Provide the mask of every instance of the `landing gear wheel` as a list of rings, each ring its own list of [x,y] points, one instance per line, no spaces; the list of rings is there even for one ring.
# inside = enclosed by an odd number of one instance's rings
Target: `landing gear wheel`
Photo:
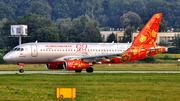
[[[94,71],[92,67],[90,67],[86,69],[87,74],[88,73],[92,73]]]
[[[75,70],[76,73],[81,73],[82,70]]]
[[[19,73],[23,73],[24,71],[25,70],[21,69],[20,68]]]

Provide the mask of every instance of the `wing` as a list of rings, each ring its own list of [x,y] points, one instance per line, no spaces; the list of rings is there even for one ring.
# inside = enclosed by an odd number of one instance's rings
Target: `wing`
[[[118,53],[104,54],[89,56],[78,57],[70,58],[66,59],[69,60],[84,60],[82,61],[92,63],[93,62],[97,62],[97,63],[102,61],[103,60],[109,61],[110,58],[121,58],[122,54],[128,53],[126,52],[121,52],[123,53]]]
[[[109,61],[109,59],[114,58],[122,58],[120,57],[124,54],[130,53],[126,51],[121,53],[116,53],[104,54],[89,56],[75,57],[70,57],[65,59],[68,60],[83,60],[85,62],[90,62],[88,63],[96,62],[97,63],[103,61],[101,60]],[[175,46],[162,47],[164,46],[158,46],[158,47],[146,49],[149,50],[153,51],[158,49],[162,49],[166,48],[166,52],[168,48],[172,48]]]

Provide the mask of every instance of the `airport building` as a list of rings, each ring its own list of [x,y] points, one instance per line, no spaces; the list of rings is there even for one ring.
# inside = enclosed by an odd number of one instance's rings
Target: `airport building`
[[[173,40],[175,37],[175,35],[180,34],[180,32],[159,32],[157,35],[156,44],[159,44],[161,40],[162,41],[170,43],[169,44],[169,45],[173,45]],[[134,39],[134,38],[140,33],[133,33],[131,38],[132,38],[133,41]]]
[[[169,43],[169,45],[172,45],[173,44],[173,40],[175,37],[175,35],[180,34],[180,32],[159,32],[157,36],[156,43],[156,44],[160,44],[158,43],[163,40],[164,41]],[[106,42],[107,41],[107,37],[111,34],[114,33],[116,37],[117,42],[121,42],[123,40],[124,32],[125,31],[100,31],[102,38],[103,42]],[[131,39],[134,40],[134,38],[140,33],[135,32],[137,33],[132,33],[132,35]]]
[[[100,32],[103,42],[106,42],[107,41],[107,37],[111,34],[114,33],[116,37],[116,40],[119,42],[121,42],[123,38],[124,34],[124,32],[122,31],[100,31]]]

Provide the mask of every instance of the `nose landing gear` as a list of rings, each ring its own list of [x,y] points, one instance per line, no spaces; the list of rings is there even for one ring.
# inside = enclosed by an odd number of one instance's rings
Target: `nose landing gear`
[[[20,65],[21,67],[19,71],[19,73],[23,73],[25,71],[23,69],[24,63],[19,63],[19,67]]]

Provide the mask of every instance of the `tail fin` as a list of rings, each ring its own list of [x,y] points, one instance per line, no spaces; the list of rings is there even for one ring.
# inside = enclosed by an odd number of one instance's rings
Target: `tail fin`
[[[146,46],[155,46],[157,35],[159,28],[160,23],[162,15],[162,13],[160,13],[153,15],[153,16],[141,31],[134,40],[132,46],[143,46],[141,45]]]

